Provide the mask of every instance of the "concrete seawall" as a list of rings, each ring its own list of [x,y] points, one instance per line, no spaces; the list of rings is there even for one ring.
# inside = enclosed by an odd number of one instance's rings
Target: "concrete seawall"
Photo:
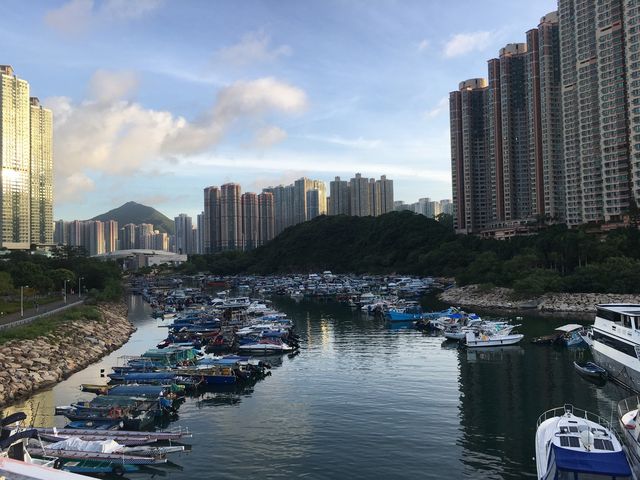
[[[7,405],[30,395],[35,391],[51,386],[63,380],[72,374],[99,360],[106,355],[126,343],[135,329],[127,318],[127,307],[123,304],[102,304],[97,307],[102,315],[100,320],[79,319],[63,323],[50,333],[32,340],[14,340],[0,346],[0,406]]]
[[[511,289],[497,287],[487,291],[480,289],[476,284],[467,286],[450,288],[439,295],[441,301],[454,305],[466,307],[471,307],[483,310],[499,309],[516,310],[529,310],[543,312],[574,313],[586,314],[595,312],[595,305],[605,303],[640,303],[640,295],[581,293],[548,293],[538,297],[524,298],[516,298]]]

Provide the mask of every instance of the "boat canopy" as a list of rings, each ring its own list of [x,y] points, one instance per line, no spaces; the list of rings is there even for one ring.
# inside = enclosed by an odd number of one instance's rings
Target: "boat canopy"
[[[569,333],[584,328],[583,325],[575,324],[568,324],[556,328],[555,331]]]
[[[632,473],[630,469],[628,461],[625,455],[622,451],[615,452],[599,453],[580,451],[564,448],[553,445],[553,452],[557,469],[560,470],[582,473],[586,473],[615,476],[617,478],[631,478]]]

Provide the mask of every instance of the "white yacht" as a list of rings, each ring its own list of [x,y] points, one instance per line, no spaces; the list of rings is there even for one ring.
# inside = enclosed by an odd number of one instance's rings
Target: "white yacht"
[[[588,341],[594,358],[597,364],[606,369],[611,379],[619,382],[635,391],[640,391],[640,304],[602,304],[597,306],[596,317]]]
[[[620,426],[622,441],[627,448],[627,452],[633,469],[636,475],[640,475],[640,399],[637,395],[621,400],[618,404],[618,419]]]
[[[609,480],[630,480],[635,478],[622,446],[613,429],[606,420],[596,415],[569,405],[544,412],[538,419],[535,441],[537,476],[538,480],[584,480],[588,479]]]

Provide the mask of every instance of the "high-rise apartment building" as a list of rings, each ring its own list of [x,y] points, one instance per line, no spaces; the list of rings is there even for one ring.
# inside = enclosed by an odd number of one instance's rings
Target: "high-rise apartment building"
[[[349,182],[345,180],[341,180],[340,177],[335,177],[334,181],[330,181],[330,195],[328,205],[328,215],[350,215],[350,195]]]
[[[272,193],[268,192],[264,192],[258,195],[259,229],[258,246],[263,245],[274,238],[275,219],[274,202],[274,197]]]
[[[88,241],[84,244],[90,256],[104,254],[105,252],[104,224],[100,221],[86,221],[88,222],[83,222]]]
[[[30,167],[30,102],[28,82],[17,77],[10,66],[0,65],[0,162],[1,170],[0,207],[0,246],[12,249],[28,249],[30,245],[31,216],[30,205],[31,188]]]
[[[493,197],[491,157],[489,151],[487,101],[488,84],[484,78],[475,78],[460,83],[458,91],[450,93],[450,118],[454,214],[454,226],[457,232],[474,233],[486,228],[491,219]]]
[[[323,181],[309,179],[305,177],[302,177],[294,182],[293,197],[293,224],[297,224],[309,220],[307,205],[308,192],[312,190],[318,190],[318,200],[317,211],[319,216],[327,213],[326,202],[326,187]]]
[[[120,246],[119,250],[124,250],[135,249],[136,229],[136,225],[131,223],[125,225],[120,229],[119,240]]]
[[[509,44],[500,51],[500,58],[489,60],[488,89],[472,87],[483,99],[474,104],[464,101],[462,92],[453,92],[450,97],[452,165],[455,225],[459,231],[476,232],[499,227],[506,222],[521,222],[544,218],[553,222],[565,222],[571,226],[591,222],[621,222],[640,198],[640,125],[640,43],[640,7],[630,0],[559,0],[558,10],[542,17],[538,27],[526,32],[526,44]],[[471,107],[478,121],[484,116],[485,135],[467,136],[462,122]],[[485,196],[468,195],[478,190],[477,185],[485,186],[486,169],[466,171],[464,166],[482,164],[488,159],[491,197],[488,204]],[[470,157],[465,152],[483,140],[486,146]],[[472,220],[476,211],[490,212],[486,221]]]
[[[221,230],[221,250],[241,250],[243,246],[242,230],[243,226],[242,216],[241,193],[240,185],[233,183],[228,183],[221,186],[220,208]]]
[[[152,236],[154,233],[154,228],[153,224],[146,224],[142,224],[136,225],[136,233],[135,248],[140,249],[151,249],[153,241],[152,240]],[[188,253],[187,251],[182,253]]]
[[[390,212],[394,210],[394,203],[393,180],[387,179],[386,175],[382,175],[379,180],[376,180],[376,194],[378,198],[376,202],[378,206],[378,210],[377,215],[382,215]]]
[[[31,188],[30,195],[31,243],[42,244],[53,244],[53,116],[51,111],[42,107],[39,102],[38,98],[32,97],[30,101],[30,165]]]
[[[53,244],[53,153],[52,149],[53,125],[52,112],[42,107],[36,97],[31,98],[28,82],[16,76],[11,66],[0,64],[0,156],[1,178],[0,199],[0,247],[12,249],[29,249],[31,244]]]
[[[118,222],[114,220],[108,220],[104,222],[105,253],[110,253],[118,250]]]
[[[636,206],[640,205],[640,52],[638,51],[640,43],[640,3],[635,0],[622,0],[625,35],[625,44],[629,47],[625,48],[626,56],[625,60],[626,66],[626,80],[628,108],[627,112],[629,121],[628,130],[630,135],[629,142],[630,168],[630,196],[634,199]]]
[[[219,251],[221,247],[221,226],[220,221],[221,217],[220,208],[221,197],[219,188],[215,186],[211,186],[204,189],[203,231],[202,232],[203,253],[211,253]]]
[[[350,195],[350,211],[352,216],[367,216],[372,215],[370,204],[369,179],[362,177],[361,173],[356,173],[354,178],[350,179],[349,187]]]
[[[563,222],[565,218],[565,167],[563,153],[562,91],[560,53],[559,18],[557,12],[552,12],[541,18],[538,28],[538,50],[540,87],[539,91],[540,105],[540,133],[542,170],[543,208],[539,206],[538,210],[552,221]]]
[[[186,214],[183,213],[174,218],[175,225],[176,247],[176,253],[183,254],[188,254],[192,253],[192,218]]]
[[[242,194],[241,200],[242,206],[242,223],[243,245],[243,250],[252,250],[258,247],[259,241],[259,236],[260,220],[258,208],[258,196],[254,193],[247,192],[247,193]]]
[[[67,222],[63,220],[59,220],[55,222],[54,233],[54,243],[57,245],[68,245],[68,231]]]

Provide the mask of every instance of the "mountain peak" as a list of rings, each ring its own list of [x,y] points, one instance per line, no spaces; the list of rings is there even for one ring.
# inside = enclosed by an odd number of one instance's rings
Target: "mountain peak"
[[[137,224],[146,223],[153,224],[155,229],[172,235],[175,231],[174,221],[152,207],[147,206],[133,201],[128,201],[122,205],[105,213],[94,217],[91,220],[105,221],[110,220],[117,220],[119,227],[130,223]]]

